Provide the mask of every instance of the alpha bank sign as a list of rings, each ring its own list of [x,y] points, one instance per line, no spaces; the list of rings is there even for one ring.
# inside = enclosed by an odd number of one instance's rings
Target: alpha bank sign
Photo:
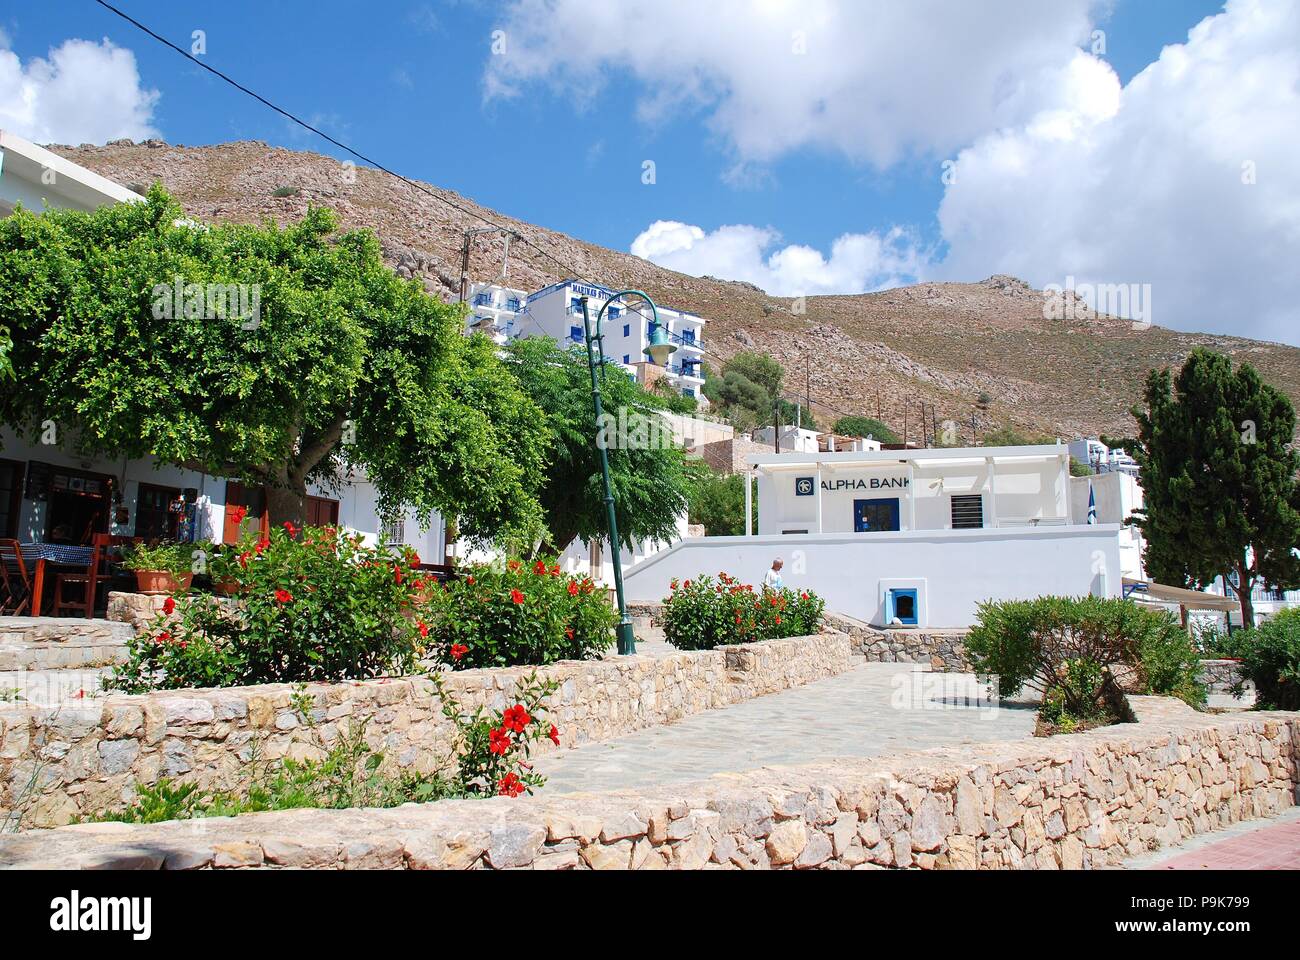
[[[835,479],[822,479],[821,488],[824,493],[846,490],[859,491],[905,490],[908,486],[908,477],[901,476],[878,476],[867,478]],[[795,477],[795,492],[797,496],[812,496],[816,488],[816,477]]]

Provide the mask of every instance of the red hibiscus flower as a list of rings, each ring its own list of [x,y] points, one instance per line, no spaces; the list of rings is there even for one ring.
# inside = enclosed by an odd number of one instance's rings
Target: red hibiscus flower
[[[409,564],[413,567],[418,567],[421,561],[418,552],[412,550],[408,558]]]
[[[688,590],[691,586],[692,581],[688,579],[684,582],[683,587]]]
[[[801,593],[800,595],[800,599],[805,601],[808,600],[808,594],[806,593]]]
[[[422,638],[427,638],[429,631],[428,625],[422,621],[418,621],[418,629]]]
[[[490,752],[495,755],[502,756],[511,748],[512,741],[506,727],[490,730],[489,739]]]
[[[670,589],[674,590],[678,589],[679,584],[678,580],[674,578],[670,583]]]
[[[292,521],[285,520],[283,524],[283,527],[290,537],[294,537],[297,533],[297,529]]]
[[[162,608],[162,612],[166,615],[170,616],[175,611],[175,602],[173,597],[169,596],[165,599]]]
[[[520,569],[522,565],[520,561],[516,560],[510,560],[507,565],[510,572],[516,572]]]
[[[262,535],[259,539],[255,547],[256,553],[260,555],[270,544],[269,538],[265,535]]]
[[[465,645],[461,644],[454,644],[450,649],[450,654],[454,661],[458,661],[467,653],[469,648]]]
[[[172,637],[170,633],[166,631],[162,631],[155,639],[155,643],[159,644],[168,643],[171,641]]]
[[[556,746],[560,745],[559,735],[558,730],[554,724],[550,725],[549,737]]]
[[[782,620],[779,614],[775,618],[775,622],[777,625],[781,624]]]
[[[567,591],[570,596],[577,596],[579,592],[578,584],[574,581],[570,581],[567,586]]]
[[[557,563],[552,566],[550,572],[552,576],[556,576],[560,575],[561,571],[560,565]]]
[[[525,599],[525,595],[517,589],[511,589],[511,600],[516,605],[524,603]]]
[[[568,639],[574,639],[574,630],[572,627],[568,627],[565,632]]]
[[[293,595],[288,591],[279,587],[275,592],[275,599],[282,604],[287,604],[293,600]]]
[[[545,575],[547,572],[547,567],[545,563],[539,560],[534,564],[533,572],[537,575]]]
[[[247,508],[241,505],[232,508],[229,512],[230,518],[236,526],[241,525],[247,515]]]
[[[466,577],[466,583],[472,586],[475,582],[475,578],[471,575]]]
[[[503,726],[516,732],[522,732],[532,719],[525,708],[518,704],[507,709],[503,715]]]
[[[499,795],[511,797],[516,797],[523,793],[525,789],[525,785],[513,772],[509,772],[498,783],[498,791]]]
[[[249,552],[245,551],[238,555],[238,561],[241,567],[242,568],[246,568],[251,555]]]
[[[395,583],[399,585],[403,582],[404,575],[401,567],[393,567]]]

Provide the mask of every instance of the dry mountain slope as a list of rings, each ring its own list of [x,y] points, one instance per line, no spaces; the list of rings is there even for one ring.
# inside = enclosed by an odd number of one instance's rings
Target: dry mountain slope
[[[953,419],[967,439],[976,398],[984,391],[993,401],[980,417],[980,430],[1005,421],[1028,430],[1058,435],[1132,432],[1129,410],[1149,367],[1177,364],[1193,346],[1204,344],[1254,363],[1269,380],[1300,401],[1300,349],[1234,337],[1178,333],[1158,326],[1136,332],[1126,321],[1078,310],[1076,321],[1045,321],[1042,294],[1017,279],[997,276],[977,283],[931,283],[863,295],[808,298],[804,315],[793,314],[791,300],[771,297],[751,285],[682,275],[637,258],[507,217],[451,192],[429,188],[474,213],[514,229],[591,281],[645,289],[661,303],[696,312],[710,320],[707,349],[718,359],[750,347],[770,352],[784,364],[791,393],[803,393],[808,382],[819,421],[826,425],[841,412],[876,414],[901,432],[906,415],[913,435],[921,401],[934,404],[938,420]],[[334,207],[346,228],[372,228],[381,239],[387,260],[401,273],[421,279],[428,290],[451,298],[457,285],[462,229],[483,224],[380,171],[348,167],[331,158],[244,141],[203,148],[117,141],[104,146],[54,147],[57,153],[137,190],[160,180],[194,217],[216,221],[294,220],[312,204]],[[511,245],[508,284],[527,290],[540,288],[569,272],[527,246]],[[499,276],[501,241],[484,238],[473,250],[471,276],[486,280]],[[295,187],[295,196],[275,197],[276,190]]]

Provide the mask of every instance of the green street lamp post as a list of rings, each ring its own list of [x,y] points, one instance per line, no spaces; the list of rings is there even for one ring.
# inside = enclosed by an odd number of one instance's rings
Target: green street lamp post
[[[596,444],[599,451],[602,473],[604,498],[620,622],[616,627],[617,650],[620,655],[635,655],[635,642],[632,623],[626,607],[615,505],[610,476],[607,445],[602,439],[603,410],[599,385],[604,376],[603,321],[609,306],[621,298],[633,295],[642,299],[650,306],[652,318],[651,341],[645,352],[654,364],[663,365],[668,355],[676,350],[658,321],[657,308],[649,296],[639,290],[626,290],[615,294],[606,301],[597,314],[594,333],[590,321],[587,296],[580,297],[597,435]]]

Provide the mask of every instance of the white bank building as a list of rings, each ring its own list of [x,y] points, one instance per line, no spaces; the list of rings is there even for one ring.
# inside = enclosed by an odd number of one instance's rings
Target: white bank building
[[[783,559],[785,586],[810,588],[826,599],[828,609],[874,624],[927,628],[967,627],[974,622],[978,603],[990,599],[1030,598],[1047,594],[1121,596],[1120,523],[1091,523],[1073,512],[1068,448],[1058,444],[1009,447],[856,451],[754,455],[748,458],[758,491],[758,529],[745,537],[689,538],[639,564],[626,577],[629,598],[643,602],[666,596],[671,581],[724,571],[756,584],[777,556]]]

